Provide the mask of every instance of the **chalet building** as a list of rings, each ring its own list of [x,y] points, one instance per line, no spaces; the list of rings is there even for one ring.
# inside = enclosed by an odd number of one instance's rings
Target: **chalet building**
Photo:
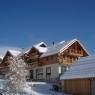
[[[21,52],[17,50],[8,50],[5,55],[3,59],[1,64],[0,65],[5,65],[6,67],[8,63],[9,65],[9,61],[7,61],[11,58],[9,57],[18,56],[20,53],[21,55]]]
[[[83,45],[79,40],[75,39],[68,41],[63,41],[56,44],[54,44],[50,46],[49,47],[46,43],[42,42],[38,44],[33,46],[32,48],[25,53],[25,60],[27,63],[29,68],[28,68],[30,71],[30,78],[34,80],[40,80],[55,81],[59,80],[60,75],[64,73],[67,69],[69,69],[70,66],[78,60],[78,58],[86,56],[90,55],[89,54]]]
[[[82,58],[81,58],[74,64],[72,66],[69,70],[64,73],[65,74],[61,76],[61,80],[63,85],[63,88],[64,92],[68,93],[72,95],[95,95],[95,56],[90,56]]]
[[[21,52],[17,50],[8,50],[2,60],[0,64],[0,78],[3,74],[4,76],[8,71],[9,68],[8,67],[9,63],[10,65],[9,61],[10,57],[16,56],[20,54]]]

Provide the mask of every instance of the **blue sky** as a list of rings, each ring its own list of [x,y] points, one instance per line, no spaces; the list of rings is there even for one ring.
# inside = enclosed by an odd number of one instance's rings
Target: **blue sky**
[[[95,1],[89,0],[0,0],[0,46],[6,47],[18,47],[23,48],[29,47],[36,43],[41,41],[45,41],[50,44],[50,43],[54,42],[52,41],[58,42],[62,40],[69,40],[75,38],[76,38],[82,41],[82,42],[86,47],[92,54],[95,54],[95,43],[94,45],[95,37]]]

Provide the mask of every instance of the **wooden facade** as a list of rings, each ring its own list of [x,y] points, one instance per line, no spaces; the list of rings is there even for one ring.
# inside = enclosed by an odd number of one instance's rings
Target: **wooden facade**
[[[69,65],[73,64],[76,60],[79,60],[77,59],[84,56],[88,56],[87,52],[85,52],[78,42],[76,42],[73,44],[67,49],[60,54],[59,53],[58,59],[59,57],[59,62],[64,64],[65,65]]]
[[[30,62],[34,63],[32,62],[37,63],[42,66],[43,65],[47,65],[51,64],[60,63],[67,65],[70,65],[76,61],[79,57],[88,56],[87,52],[83,50],[83,49],[79,43],[77,42],[74,43],[74,44],[69,47],[69,48],[64,51],[60,53],[55,54],[40,58],[42,57],[40,57],[42,54],[38,52],[39,51],[34,48],[33,47],[27,55],[28,57],[27,58],[27,62],[29,62],[32,63]]]
[[[9,63],[10,56],[11,58],[12,56],[12,55],[8,50],[4,57],[1,64],[0,65],[6,65],[6,67]]]
[[[53,54],[55,55],[50,55],[46,57],[40,58],[39,64],[42,65],[40,66],[53,64],[60,62],[58,60],[58,54]]]
[[[64,88],[63,88],[65,93],[67,93],[73,95],[95,95],[95,78],[84,78],[82,79],[76,79],[68,80],[64,80]]]
[[[3,59],[2,60],[2,61],[0,65],[0,77],[2,75],[6,75],[4,74],[8,73],[9,70],[10,58],[14,56],[12,53],[12,51],[14,52],[16,50],[11,50],[13,51],[10,50],[8,51],[7,51]],[[20,52],[19,51],[19,53],[20,53]]]
[[[79,79],[75,79],[77,80],[71,80],[67,81],[69,80],[64,81],[64,92],[69,93],[73,95],[90,95],[90,80],[88,79],[83,79],[85,80]]]

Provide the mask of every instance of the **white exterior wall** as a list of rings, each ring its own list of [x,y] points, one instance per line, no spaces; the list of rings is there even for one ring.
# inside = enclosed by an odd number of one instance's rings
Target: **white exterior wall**
[[[52,64],[48,65],[40,66],[33,69],[33,77],[36,81],[36,69],[42,68],[43,70],[43,79],[46,80],[46,69],[47,67],[51,67],[51,79],[55,79],[59,77],[60,69],[59,71],[60,67],[59,63],[55,63],[57,64]]]

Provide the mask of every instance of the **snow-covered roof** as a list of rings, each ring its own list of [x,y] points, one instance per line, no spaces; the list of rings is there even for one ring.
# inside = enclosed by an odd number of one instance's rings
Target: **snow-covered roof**
[[[71,79],[84,78],[88,78],[93,77],[91,78],[95,77],[95,56],[88,56],[86,57],[80,58],[76,63],[72,65],[72,67],[63,74],[60,79],[62,80]]]
[[[82,43],[78,40],[76,39],[75,39],[68,41],[68,44],[63,47],[60,51],[61,52],[63,52],[65,50],[74,43],[77,42],[82,46],[82,47],[88,54],[89,55],[88,51],[86,49]]]
[[[45,51],[45,53],[41,55],[41,57],[45,57],[51,55],[58,53],[61,48],[67,44],[68,43],[64,41],[63,43],[59,43],[46,47],[48,48],[46,53]]]
[[[25,54],[30,53],[28,52],[32,49],[30,48],[29,48],[25,50],[24,51]]]
[[[47,50],[47,44],[43,42],[39,42],[41,43],[36,44],[31,47],[33,48],[30,47],[24,50],[24,53],[27,54],[31,51],[32,48],[38,49],[37,50],[41,53],[45,53]]]
[[[79,40],[75,39],[68,41],[62,41],[56,44],[52,45],[48,47],[47,48],[47,52],[45,52],[45,53],[41,55],[41,57],[45,57],[51,55],[63,52],[64,51],[74,43],[77,41],[78,43],[79,41],[79,43],[85,51],[89,54],[82,44],[81,44]]]
[[[0,46],[0,57],[2,60],[5,56],[8,50],[19,51],[21,51],[21,48],[15,47],[2,46]]]
[[[47,52],[47,47],[46,43],[42,42],[40,43],[39,43],[33,46],[34,47],[41,53],[43,53]]]
[[[22,51],[16,50],[10,50],[12,49],[8,50],[8,52],[10,52],[13,56],[17,56],[22,53],[20,52]]]

